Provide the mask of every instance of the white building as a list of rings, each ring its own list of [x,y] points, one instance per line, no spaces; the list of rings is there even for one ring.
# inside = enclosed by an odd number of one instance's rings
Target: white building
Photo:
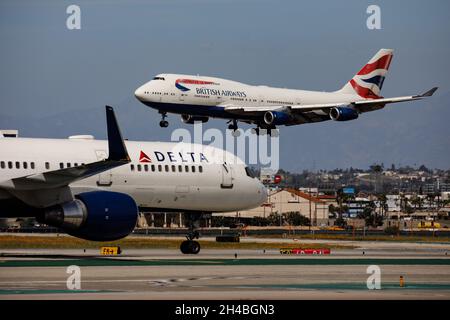
[[[250,210],[234,212],[221,213],[215,215],[225,216],[250,218],[257,217],[267,217],[272,213],[281,214],[289,212],[298,212],[306,217],[311,219],[313,225],[327,225],[329,217],[329,205],[332,204],[337,205],[334,196],[313,196],[301,191],[293,189],[286,189],[284,190],[275,190],[269,193],[267,202],[261,206]]]

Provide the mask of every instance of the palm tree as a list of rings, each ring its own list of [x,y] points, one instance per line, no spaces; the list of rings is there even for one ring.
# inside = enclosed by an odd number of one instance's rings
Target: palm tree
[[[385,216],[387,211],[388,211],[387,198],[386,194],[382,193],[377,196],[377,198],[379,202],[380,207],[381,215],[384,219]]]

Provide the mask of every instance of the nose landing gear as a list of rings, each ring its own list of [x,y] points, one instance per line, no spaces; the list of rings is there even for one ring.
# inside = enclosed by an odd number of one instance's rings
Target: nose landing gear
[[[187,240],[183,241],[180,246],[180,249],[183,254],[198,254],[200,251],[200,246],[199,242],[192,240],[194,239],[198,239],[200,234],[196,231],[192,231],[186,236]]]
[[[199,243],[193,239],[198,239],[200,235],[195,229],[199,227],[200,220],[205,216],[200,212],[193,212],[191,213],[185,213],[185,220],[189,230],[188,234],[186,236],[186,240],[181,243],[180,247],[180,251],[184,254],[198,254],[201,248]]]

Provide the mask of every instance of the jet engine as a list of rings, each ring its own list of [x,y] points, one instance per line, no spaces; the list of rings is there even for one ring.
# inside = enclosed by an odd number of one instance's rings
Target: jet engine
[[[134,200],[129,195],[115,192],[99,191],[93,191],[79,194],[75,196],[75,200],[59,205],[54,206],[46,209],[41,219],[43,223],[60,228],[69,234],[83,239],[97,241],[110,241],[120,239],[126,236],[132,232],[136,225],[138,216],[138,208]]]
[[[278,125],[284,125],[288,123],[292,118],[288,113],[276,111],[266,111],[264,115],[264,121],[267,125],[271,126]]]
[[[200,121],[203,123],[207,122],[209,119],[209,117],[203,116],[195,116],[186,114],[182,114],[181,117],[183,122],[187,124],[194,124],[194,122],[199,121]]]
[[[356,110],[350,107],[335,107],[331,109],[329,114],[331,119],[335,121],[346,121],[353,120],[358,118],[359,114]]]

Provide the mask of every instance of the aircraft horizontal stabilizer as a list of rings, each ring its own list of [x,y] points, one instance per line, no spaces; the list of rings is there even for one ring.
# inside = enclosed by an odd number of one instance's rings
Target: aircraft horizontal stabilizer
[[[433,87],[433,88],[422,94],[417,96],[418,97],[429,97],[431,96],[437,91],[438,87]]]

